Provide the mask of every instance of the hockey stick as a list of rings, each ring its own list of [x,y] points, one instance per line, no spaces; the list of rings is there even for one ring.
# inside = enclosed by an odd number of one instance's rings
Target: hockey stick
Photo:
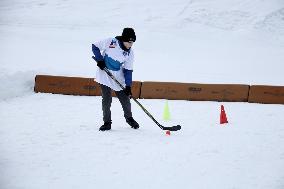
[[[158,126],[163,130],[176,131],[180,130],[182,126],[178,125],[170,127],[166,127],[161,125],[150,113],[145,107],[144,109],[144,106],[136,99],[132,96],[131,97],[140,107]],[[124,90],[125,88],[113,75],[107,68],[104,68],[104,70],[118,85]],[[95,61],[95,57],[93,56],[92,57]]]

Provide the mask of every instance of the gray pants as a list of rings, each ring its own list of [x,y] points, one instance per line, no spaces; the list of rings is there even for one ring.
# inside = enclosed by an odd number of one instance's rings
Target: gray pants
[[[103,120],[105,122],[111,122],[111,111],[110,109],[112,101],[111,90],[112,89],[104,85],[100,84],[101,89],[102,93],[102,102]],[[124,113],[124,117],[127,118],[132,117],[131,106],[130,100],[129,96],[126,95],[123,90],[119,91],[115,91],[115,93],[119,100],[122,106]]]

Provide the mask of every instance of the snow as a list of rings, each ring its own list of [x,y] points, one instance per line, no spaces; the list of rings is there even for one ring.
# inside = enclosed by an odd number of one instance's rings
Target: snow
[[[124,27],[134,27],[136,32],[134,80],[145,81],[167,81],[197,83],[222,83],[284,85],[283,69],[284,49],[284,4],[282,0],[213,0],[145,1],[57,0],[52,1],[42,0],[1,0],[0,5],[0,184],[0,189],[91,188],[216,188],[224,189],[233,188],[279,189],[284,187],[284,106],[243,103],[178,101],[172,100],[168,102],[171,115],[171,121],[163,121],[162,117],[165,100],[138,99],[163,125],[168,126],[180,124],[183,130],[172,133],[168,136],[156,126],[136,104],[132,102],[133,115],[142,127],[138,130],[133,130],[125,123],[121,107],[117,99],[113,99],[112,109],[113,129],[109,132],[99,132],[98,127],[102,124],[101,97],[94,97],[42,94],[33,92],[35,74],[43,74],[88,77],[94,77],[96,66],[92,60],[91,43],[104,38],[119,35]],[[220,104],[225,107],[229,123],[225,125],[219,125]]]

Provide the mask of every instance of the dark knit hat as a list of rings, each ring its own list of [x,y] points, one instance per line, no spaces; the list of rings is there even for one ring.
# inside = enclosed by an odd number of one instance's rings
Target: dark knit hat
[[[122,34],[122,41],[127,42],[133,41],[134,43],[136,40],[136,36],[133,28],[124,28]]]

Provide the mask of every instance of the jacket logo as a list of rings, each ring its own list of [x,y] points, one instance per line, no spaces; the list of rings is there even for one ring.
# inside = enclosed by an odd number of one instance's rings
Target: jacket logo
[[[114,40],[110,43],[109,48],[115,48],[116,46],[116,41],[115,42]]]
[[[123,51],[123,55],[126,56],[130,54],[130,52]]]

